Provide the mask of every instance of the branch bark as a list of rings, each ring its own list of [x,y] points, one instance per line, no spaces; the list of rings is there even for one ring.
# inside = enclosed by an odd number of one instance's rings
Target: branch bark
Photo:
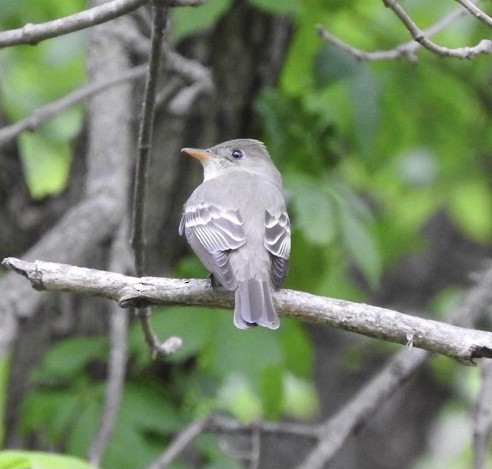
[[[382,0],[385,6],[392,10],[409,32],[414,40],[430,51],[439,56],[444,57],[452,57],[462,59],[470,59],[481,54],[492,54],[492,41],[483,38],[477,45],[471,47],[449,48],[441,46],[433,42],[426,36],[424,31],[420,29],[403,7],[395,0]]]
[[[12,141],[21,133],[25,131],[33,131],[47,121],[72,106],[95,94],[103,91],[112,86],[119,84],[123,82],[135,80],[141,78],[145,75],[146,65],[140,65],[122,73],[115,77],[88,84],[77,89],[57,100],[42,106],[37,109],[25,118],[13,124],[0,129],[0,147]]]
[[[0,48],[22,44],[29,44],[33,45],[43,40],[59,36],[84,29],[89,27],[103,23],[130,12],[147,3],[148,0],[115,0],[66,17],[39,24],[34,24],[28,23],[21,28],[2,32],[0,32]]]
[[[408,346],[413,346],[454,358],[467,365],[473,365],[476,358],[492,358],[492,332],[462,328],[449,324],[399,313],[395,311],[368,305],[318,296],[303,292],[290,290],[283,290],[275,294],[274,300],[278,311],[282,315],[313,322]],[[207,280],[145,277],[137,278],[115,273],[41,261],[29,262],[10,257],[1,262],[5,267],[26,277],[36,290],[62,291],[99,296],[116,301],[121,307],[157,305],[187,305],[229,308],[233,307],[233,295],[223,290],[214,291]],[[487,281],[488,301],[492,302],[492,275],[488,275]]]
[[[450,56],[461,58],[469,58],[479,53],[491,53],[490,49],[491,45],[486,41],[472,48],[468,47],[453,49],[449,49],[441,47],[430,41],[431,37],[448,27],[460,18],[466,16],[469,11],[476,17],[483,22],[489,25],[490,19],[486,14],[475,5],[479,0],[455,0],[467,9],[459,8],[454,10],[425,30],[420,30],[410,17],[404,10],[403,15],[406,21],[405,25],[414,39],[387,50],[366,51],[355,47],[347,43],[330,33],[321,25],[316,26],[318,34],[326,43],[336,47],[352,56],[358,60],[373,61],[402,59],[406,59],[412,62],[417,62],[418,59],[416,53],[419,48],[424,47],[439,55]],[[395,1],[388,1],[384,4],[394,11],[401,8]],[[399,10],[400,16],[403,12]]]

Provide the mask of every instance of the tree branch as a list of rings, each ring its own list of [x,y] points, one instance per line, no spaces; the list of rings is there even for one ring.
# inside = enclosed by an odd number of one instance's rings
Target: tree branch
[[[485,362],[481,364],[481,388],[475,405],[473,422],[474,426],[473,437],[473,469],[485,469],[487,466],[489,442],[492,430],[492,362]]]
[[[423,364],[428,355],[424,350],[417,350],[411,351],[407,350],[399,353],[385,366],[383,370],[379,373],[362,388],[353,399],[335,415],[317,428],[318,443],[297,469],[322,469],[334,457],[350,435],[354,432],[354,428],[360,428],[394,393],[398,389],[404,384],[417,368]]]
[[[472,365],[477,357],[492,357],[492,332],[469,329],[400,313],[388,309],[318,296],[293,290],[283,290],[275,294],[275,305],[282,315],[322,324],[379,339],[420,348],[454,358],[465,364]],[[187,280],[147,277],[137,278],[109,272],[41,261],[29,262],[10,257],[1,262],[8,269],[13,270],[29,279],[33,287],[38,290],[57,291],[66,291],[103,297],[117,301],[121,307],[156,305],[187,305],[229,308],[233,307],[233,295],[223,290],[213,291],[208,281],[192,279]],[[483,288],[487,293],[487,300],[492,303],[492,272],[487,278],[487,285]]]
[[[110,88],[92,97],[87,104],[87,169],[85,177],[83,199],[71,209],[24,254],[24,259],[48,258],[55,262],[78,263],[86,262],[89,255],[100,242],[108,237],[120,224],[126,208],[131,160],[131,85],[126,82]],[[45,297],[26,287],[25,282],[16,275],[10,273],[0,278],[0,354],[8,350],[18,331],[18,318],[32,316]],[[89,81],[98,82],[109,77],[118,76],[130,68],[125,46],[114,40],[113,31],[118,27],[118,19],[103,26],[96,26],[89,37],[94,46],[89,47],[88,64]]]
[[[177,435],[166,449],[147,469],[162,469],[168,466],[186,447],[189,444],[199,435],[203,432],[207,425],[208,419],[194,421],[181,432]]]
[[[151,146],[155,112],[155,97],[161,57],[162,41],[168,14],[168,7],[164,4],[159,4],[155,2],[152,9],[153,13],[151,48],[143,101],[142,106],[138,143],[138,152],[135,175],[133,199],[131,244],[134,252],[135,260],[135,271],[138,276],[144,275],[145,267],[145,208],[150,160],[150,150]]]
[[[104,402],[98,429],[93,438],[88,451],[88,461],[95,467],[99,467],[114,430],[122,398],[125,379],[127,358],[127,345],[128,315],[123,313],[116,304],[112,303],[110,309],[109,332],[109,341],[110,349],[108,361],[108,368]],[[120,225],[117,235],[112,244],[111,251],[110,267],[112,271],[121,272],[127,271],[129,267],[130,251],[127,239],[128,224],[124,220]]]
[[[416,51],[424,45],[414,40],[409,41],[387,50],[365,51],[352,46],[329,32],[320,25],[316,26],[318,34],[325,42],[338,48],[359,60],[375,61],[380,60],[385,60],[406,59],[412,62],[417,62]],[[422,31],[423,37],[429,38],[448,27],[462,17],[466,16],[467,11],[461,8],[459,8],[449,13],[427,29]],[[488,16],[479,9],[475,4],[477,0],[475,2],[468,0],[455,0],[460,3],[479,19],[487,21]],[[481,16],[480,12],[484,13]]]
[[[492,18],[479,8],[470,0],[455,0],[478,19],[488,26],[492,28]]]
[[[254,428],[261,430],[261,432],[300,437],[315,441],[316,445],[298,467],[304,469],[320,469],[328,466],[349,436],[367,422],[371,417],[409,378],[425,361],[429,356],[428,352],[421,350],[407,350],[400,352],[373,378],[336,415],[317,425],[309,425],[287,423],[259,422],[247,425],[217,417],[211,420],[207,428],[211,431],[231,433],[240,432],[252,433]],[[488,309],[491,297],[492,267],[481,275],[476,284],[467,293],[461,303],[449,317],[458,324],[474,324]],[[476,424],[476,444],[477,452],[484,449],[490,429],[490,399],[488,390],[482,387],[480,407],[476,409],[480,416],[480,425]],[[491,361],[482,364],[490,369]]]
[[[144,77],[147,66],[141,65],[121,73],[119,76],[88,84],[77,89],[63,97],[57,100],[42,106],[35,110],[27,117],[13,124],[0,129],[0,147],[14,139],[21,133],[25,131],[33,131],[48,120],[70,107],[93,95],[98,93],[112,86],[128,81]]]
[[[155,112],[155,98],[161,59],[162,42],[167,21],[170,2],[163,0],[154,0],[152,4],[152,18],[153,18],[150,55],[140,123],[138,143],[138,152],[134,182],[131,243],[134,253],[135,271],[138,276],[143,276],[145,272],[146,241],[145,237],[146,205],[151,149]],[[150,320],[151,308],[147,305],[137,309],[137,315],[141,324],[145,339],[151,350],[153,356],[173,354],[181,345],[181,338],[171,337],[161,344],[152,328]]]
[[[440,46],[433,42],[425,35],[424,31],[420,29],[402,6],[395,0],[382,0],[385,6],[393,11],[410,33],[413,39],[425,48],[439,56],[444,57],[452,57],[462,59],[470,59],[480,54],[492,54],[492,41],[485,39],[481,40],[478,44],[472,47],[450,48]]]
[[[59,36],[84,29],[99,24],[103,23],[130,12],[147,3],[149,0],[113,0],[102,5],[62,18],[43,23],[37,24],[28,23],[21,28],[2,32],[0,32],[0,48],[22,44],[29,44],[33,45],[43,40]]]

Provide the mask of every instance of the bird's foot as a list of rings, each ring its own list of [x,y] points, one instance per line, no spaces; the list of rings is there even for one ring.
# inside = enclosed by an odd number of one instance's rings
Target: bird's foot
[[[218,281],[213,273],[209,273],[208,278],[209,279],[213,290],[215,290],[223,285]]]

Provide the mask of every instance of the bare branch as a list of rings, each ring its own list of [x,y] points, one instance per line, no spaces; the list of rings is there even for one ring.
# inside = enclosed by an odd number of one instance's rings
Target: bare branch
[[[206,3],[207,0],[167,0],[167,5],[171,7],[179,7],[192,6],[194,7],[199,6],[205,3]]]
[[[166,449],[147,469],[162,469],[168,466],[186,447],[189,444],[199,435],[203,432],[206,427],[208,420],[206,419],[194,421],[179,434],[178,434]]]
[[[427,352],[419,350],[417,351],[402,351],[390,361],[388,365],[361,390],[338,414],[321,424],[319,434],[320,439],[318,443],[299,467],[303,469],[320,469],[327,466],[350,435],[370,418],[372,414],[388,400],[424,362],[430,356]],[[492,267],[489,267],[478,279],[476,285],[469,290],[461,303],[450,315],[450,319],[460,325],[468,324],[473,325],[488,309],[491,301]]]
[[[451,57],[463,59],[469,59],[481,54],[488,54],[492,53],[492,41],[485,39],[481,40],[477,45],[472,47],[450,48],[440,46],[431,41],[417,25],[403,7],[395,0],[382,0],[385,6],[393,11],[410,33],[413,39],[427,49],[439,56],[444,57]]]
[[[369,61],[374,60],[391,60],[405,58],[412,62],[416,62],[417,58],[414,51],[419,48],[420,44],[414,42],[406,43],[390,50],[372,51],[364,51],[348,44],[330,33],[320,25],[316,26],[318,34],[325,42],[338,48],[343,51],[348,53],[355,58],[359,60],[365,60]]]
[[[385,60],[406,59],[412,62],[417,62],[416,52],[423,44],[414,40],[401,44],[388,50],[366,51],[353,47],[330,33],[320,25],[316,26],[319,36],[326,42],[348,53],[355,58],[359,60],[375,61],[380,60]],[[422,32],[424,37],[429,38],[448,27],[459,19],[467,15],[467,11],[461,8],[459,8],[449,13],[434,24]],[[473,1],[467,0],[462,0],[468,3],[470,7],[475,6]]]
[[[125,211],[129,184],[129,170],[131,162],[131,87],[127,82],[119,86],[106,89],[92,98],[87,105],[88,122],[87,129],[87,167],[85,187],[82,200],[70,210],[25,253],[24,259],[48,258],[56,262],[81,263],[96,246],[119,226]],[[36,293],[30,288],[26,289],[24,280],[10,273],[0,278],[0,353],[8,351],[18,331],[16,320],[20,317],[31,317],[45,297]],[[124,45],[114,41],[113,31],[118,19],[103,26],[95,26],[89,40],[96,42],[95,47],[89,47],[88,69],[90,81],[96,83],[108,77],[118,76],[130,68]]]
[[[388,309],[318,296],[293,290],[283,290],[275,294],[275,304],[281,314],[307,321],[311,321],[375,338],[405,345],[413,346],[454,358],[465,364],[474,364],[474,359],[482,357],[492,357],[492,332],[462,328],[448,324],[399,313]],[[117,301],[121,307],[137,306],[142,307],[150,304],[207,306],[223,308],[231,308],[233,304],[233,295],[225,291],[214,291],[207,280],[187,280],[147,277],[137,278],[114,273],[40,261],[28,262],[11,257],[4,259],[3,264],[6,268],[13,270],[29,279],[36,290],[67,291],[104,297]],[[488,301],[492,303],[492,268],[487,276],[485,290]]]
[[[488,26],[492,28],[492,18],[479,8],[472,2],[469,0],[455,0],[460,4],[478,19]]]
[[[152,27],[150,56],[143,102],[138,141],[138,154],[135,173],[133,203],[133,212],[131,243],[134,252],[135,270],[138,276],[144,275],[145,269],[145,249],[146,245],[145,234],[146,202],[148,183],[148,177],[155,112],[155,99],[161,59],[162,43],[168,16],[168,2],[155,0],[152,4],[153,22]],[[150,317],[151,311],[149,305],[137,309],[137,315],[141,324],[145,339],[151,350],[154,357],[159,355],[165,356],[175,352],[182,345],[181,338],[171,337],[161,344],[151,326]]]
[[[219,433],[224,433],[228,434],[237,433],[249,433],[258,428],[261,432],[270,434],[283,435],[316,440],[319,436],[319,425],[302,424],[286,422],[277,422],[259,421],[251,423],[241,423],[236,420],[231,419],[220,416],[215,416],[208,421],[207,430]]]
[[[485,469],[487,466],[489,442],[492,430],[492,362],[481,362],[481,387],[474,411],[473,454],[474,458],[473,469]]]
[[[396,355],[385,368],[360,390],[354,398],[332,418],[318,428],[319,442],[304,461],[299,465],[297,469],[322,469],[335,455],[355,429],[358,428],[372,416],[377,409],[402,386],[417,368],[423,364],[428,355],[424,350],[407,350]]]
[[[104,4],[66,17],[39,24],[33,24],[29,23],[18,29],[0,32],[0,48],[22,44],[29,44],[33,45],[43,40],[54,37],[77,31],[99,24],[106,22],[132,11],[148,2],[148,0],[113,0]]]
[[[145,223],[145,208],[151,145],[155,112],[155,101],[156,87],[159,74],[162,41],[168,13],[167,7],[153,3],[153,21],[151,47],[144,97],[142,108],[138,144],[138,153],[134,185],[132,230],[131,243],[135,257],[135,268],[137,276],[143,276],[145,268],[145,237],[144,233]]]
[[[79,88],[56,101],[47,104],[35,110],[32,114],[18,122],[0,129],[0,147],[4,144],[9,142],[25,131],[33,131],[47,121],[68,108],[84,100],[89,97],[102,91],[114,85],[140,78],[144,76],[146,69],[146,65],[141,65],[120,74],[119,76],[88,84]]]
[[[114,302],[110,307],[109,335],[110,349],[108,363],[108,372],[104,403],[98,429],[93,439],[88,452],[88,460],[95,467],[99,466],[108,445],[114,429],[123,394],[127,357],[127,340],[128,318]],[[129,266],[126,261],[130,258],[129,246],[126,241],[128,224],[123,221],[111,248],[111,256],[110,267],[112,271],[121,272],[127,271]]]

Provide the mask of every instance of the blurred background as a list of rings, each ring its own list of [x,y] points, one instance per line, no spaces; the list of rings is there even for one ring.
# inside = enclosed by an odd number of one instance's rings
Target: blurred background
[[[182,204],[201,179],[201,166],[179,155],[180,147],[207,147],[230,138],[256,138],[264,141],[283,176],[293,230],[290,270],[285,287],[321,295],[377,305],[442,321],[473,282],[473,275],[485,268],[492,252],[492,63],[488,55],[469,60],[445,59],[419,49],[416,64],[404,59],[364,62],[322,41],[315,31],[318,24],[352,46],[369,51],[390,49],[411,39],[393,13],[377,0],[275,0],[210,0],[202,7],[171,10],[168,41],[200,77],[211,77],[213,88],[202,88],[186,101],[186,92],[197,88],[181,62],[164,67],[159,86],[148,208],[148,274],[157,276],[206,277],[206,272],[177,233]],[[101,465],[105,469],[133,469],[147,466],[191,420],[220,412],[246,423],[258,419],[321,422],[336,412],[402,347],[360,336],[283,318],[280,330],[235,331],[231,312],[198,308],[155,308],[152,321],[160,337],[181,336],[185,345],[166,361],[153,361],[136,321],[129,323],[125,381],[118,421]],[[3,447],[57,451],[85,458],[99,424],[107,375],[111,306],[104,300],[68,294],[49,294],[24,312],[0,362],[1,439]],[[91,171],[94,127],[120,125],[103,93],[64,110],[31,133],[26,132],[0,145],[0,257],[19,256],[40,243],[86,195],[95,177],[103,181],[112,175]],[[480,383],[479,369],[462,366],[445,357],[434,357],[347,442],[329,467],[363,469],[471,467],[472,411]],[[143,9],[106,25],[40,42],[0,50],[0,125],[5,126],[25,118],[37,109],[104,75],[104,40],[123,58],[121,71],[147,62],[150,11]],[[7,30],[68,15],[90,6],[83,0],[23,0],[0,3],[0,29]],[[241,462],[235,456],[243,442],[205,433],[171,468],[241,468]],[[81,235],[77,257],[47,255],[43,259],[111,270],[112,248],[127,217],[124,213],[90,245]],[[260,468],[295,467],[312,446],[308,440],[264,437]],[[126,82],[129,113],[121,135],[130,140],[130,162],[114,160],[110,163],[132,177],[143,86],[142,77]],[[473,45],[490,36],[490,28],[467,14],[432,39],[448,48]],[[430,27],[459,5],[452,1],[408,0],[404,5],[421,28]],[[129,274],[133,259],[129,250],[118,260]],[[129,214],[131,182],[121,190]],[[480,328],[490,328],[490,318],[483,318]],[[94,121],[106,112],[110,120]],[[105,158],[104,146],[97,156]]]

